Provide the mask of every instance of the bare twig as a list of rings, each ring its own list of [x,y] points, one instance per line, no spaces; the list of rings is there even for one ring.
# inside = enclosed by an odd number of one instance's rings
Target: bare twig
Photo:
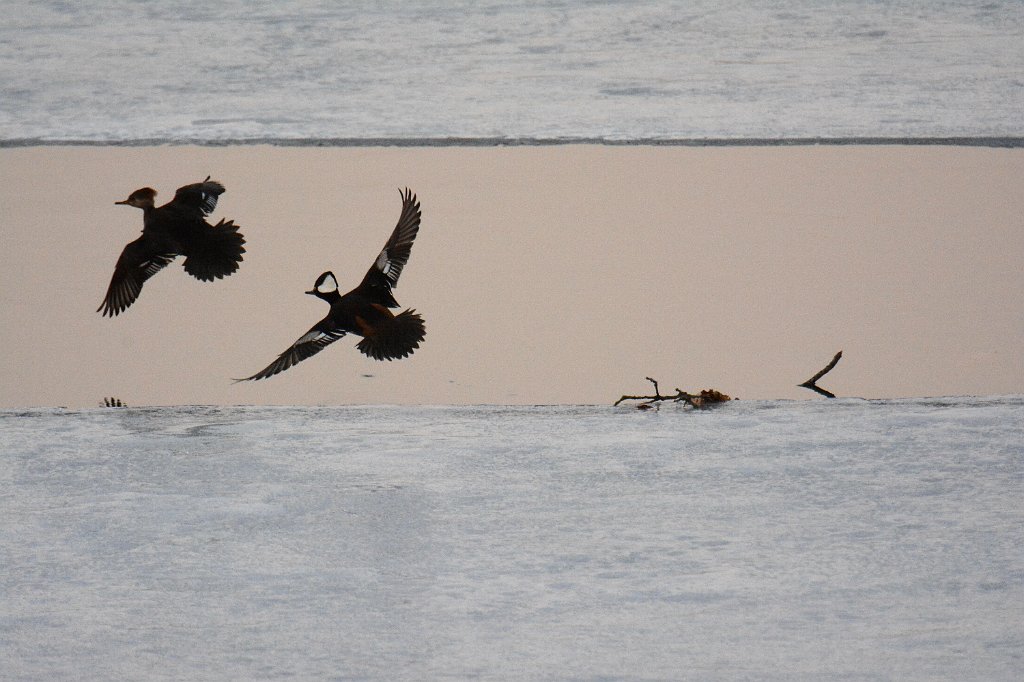
[[[831,361],[820,371],[806,381],[797,386],[807,388],[816,392],[828,398],[836,398],[834,394],[827,390],[817,386],[816,382],[835,367],[842,356],[842,351],[838,351]]]
[[[714,389],[702,390],[699,395],[691,394],[675,388],[676,394],[665,396],[660,393],[657,381],[650,377],[644,377],[654,385],[655,395],[651,396],[637,396],[623,395],[612,406],[616,406],[627,400],[640,400],[644,402],[636,406],[640,409],[649,409],[652,404],[662,401],[684,402],[696,409],[704,408],[711,404],[730,400],[730,397]]]
[[[644,377],[653,384],[655,392],[655,395],[660,398],[660,394],[658,384],[658,382],[654,379],[650,377]]]

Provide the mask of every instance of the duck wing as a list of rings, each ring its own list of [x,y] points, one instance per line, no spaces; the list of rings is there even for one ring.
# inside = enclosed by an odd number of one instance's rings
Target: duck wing
[[[225,187],[218,182],[210,180],[209,175],[203,182],[191,184],[178,188],[173,199],[164,208],[172,207],[183,214],[199,219],[210,215],[215,209],[220,194],[225,192]]]
[[[359,285],[354,291],[373,301],[391,308],[399,307],[392,294],[392,287],[396,286],[402,271],[409,259],[413,243],[418,233],[421,216],[420,205],[415,195],[407,187],[404,192],[400,191],[403,201],[402,210],[399,220],[390,237]]]
[[[125,246],[118,260],[104,300],[97,312],[102,311],[103,315],[113,317],[127,309],[140,295],[143,283],[173,261],[179,254],[171,252],[162,252],[144,235]]]
[[[328,317],[314,325],[310,330],[298,339],[274,361],[261,371],[249,377],[235,380],[236,382],[263,379],[273,376],[318,353],[330,344],[346,335],[345,331],[335,328],[330,322]]]

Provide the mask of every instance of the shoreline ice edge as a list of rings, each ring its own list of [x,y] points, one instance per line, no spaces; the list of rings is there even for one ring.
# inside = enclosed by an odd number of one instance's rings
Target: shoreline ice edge
[[[783,138],[748,137],[704,138],[671,138],[649,137],[626,138],[608,137],[334,137],[300,138],[267,137],[210,139],[198,138],[172,138],[94,139],[14,138],[0,140],[0,148],[79,146],[114,147],[177,146],[225,147],[230,146],[326,147],[482,147],[591,145],[614,146],[685,147],[778,147],[801,146],[950,146],[1004,148],[1024,148],[1024,136],[921,136],[835,137],[815,136]]]

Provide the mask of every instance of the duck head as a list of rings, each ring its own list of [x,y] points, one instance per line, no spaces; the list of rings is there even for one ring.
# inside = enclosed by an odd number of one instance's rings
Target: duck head
[[[328,271],[320,275],[316,281],[313,289],[304,293],[314,295],[326,301],[331,302],[339,297],[337,282],[332,272]]]
[[[117,205],[128,205],[143,209],[152,208],[154,204],[155,197],[157,194],[156,190],[146,187],[132,192],[126,200],[114,202]]]

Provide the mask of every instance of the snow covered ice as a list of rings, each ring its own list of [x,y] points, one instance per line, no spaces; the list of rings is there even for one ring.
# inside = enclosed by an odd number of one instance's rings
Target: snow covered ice
[[[507,407],[209,407],[0,410],[0,586],[0,665],[4,679],[777,679],[1017,680],[1024,656],[1024,508],[1024,397],[892,400],[741,401],[700,412],[664,406],[657,412],[599,406]]]
[[[772,3],[729,1],[568,3],[557,1],[514,3],[423,0],[399,3],[249,2],[75,2],[6,2],[0,33],[0,141],[209,142],[228,140],[320,140],[567,139],[634,140],[729,138],[1021,137],[1024,102],[1024,6],[1019,2],[899,2],[798,0]]]

